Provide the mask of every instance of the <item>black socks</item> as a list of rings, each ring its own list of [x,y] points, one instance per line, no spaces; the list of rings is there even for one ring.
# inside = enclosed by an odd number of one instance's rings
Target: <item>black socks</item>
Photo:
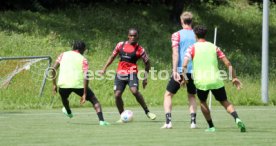
[[[212,120],[207,120],[207,122],[209,126],[209,128],[215,127],[214,126]]]
[[[197,124],[196,123],[196,113],[191,113],[191,123]]]
[[[235,111],[230,114],[233,116],[233,117],[236,122],[237,117],[238,118],[239,118],[237,112]]]
[[[165,114],[166,118],[166,124],[169,124],[171,121],[171,113],[167,113]]]
[[[99,121],[104,121],[103,114],[102,112],[98,112],[97,114],[99,119]]]
[[[144,109],[145,113],[146,114],[150,111],[146,108]]]

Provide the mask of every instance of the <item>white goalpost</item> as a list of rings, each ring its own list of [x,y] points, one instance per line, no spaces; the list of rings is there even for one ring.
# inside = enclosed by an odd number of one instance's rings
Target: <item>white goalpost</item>
[[[33,96],[37,96],[41,97],[42,96],[46,81],[48,72],[49,67],[50,68],[52,60],[50,56],[20,56],[18,57],[0,57],[0,65],[1,69],[0,76],[0,82],[1,96],[7,96],[12,93],[19,92],[15,95],[23,95],[27,92],[32,92],[37,94]],[[33,94],[28,94],[31,95]]]
[[[268,104],[269,100],[269,93],[268,95],[269,87],[269,0],[263,0],[263,15],[262,32],[262,61],[261,78],[261,97],[262,95],[261,99],[264,104]]]

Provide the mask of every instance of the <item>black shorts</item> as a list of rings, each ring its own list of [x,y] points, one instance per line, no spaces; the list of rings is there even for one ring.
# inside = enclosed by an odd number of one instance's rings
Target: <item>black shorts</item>
[[[200,100],[201,101],[207,102],[206,101],[208,97],[209,91],[211,91],[217,101],[223,101],[227,100],[227,97],[226,92],[224,87],[217,89],[206,90],[208,91],[206,91],[197,89],[197,95]]]
[[[174,94],[176,94],[180,87],[180,84],[174,80],[173,76],[172,76],[167,86],[166,90]],[[195,94],[197,93],[196,88],[194,84],[194,82],[192,78],[190,73],[185,74],[187,75],[188,79],[188,83],[186,84],[187,88],[187,92],[190,94]],[[180,83],[183,79],[183,75],[180,75],[181,78]]]
[[[84,92],[83,93],[83,88],[78,88],[80,89],[74,88],[59,88],[59,92],[60,96],[64,99],[64,98],[68,98],[71,93],[73,92],[80,96],[81,98],[82,96]],[[98,101],[96,97],[95,96],[95,95],[92,90],[88,87],[87,92],[86,100],[90,101],[94,104],[99,102]]]
[[[115,91],[119,90],[123,92],[127,84],[130,87],[136,87],[138,91],[139,87],[139,80],[137,76],[137,74],[120,75],[118,75],[117,73],[115,76],[114,87],[114,91]]]

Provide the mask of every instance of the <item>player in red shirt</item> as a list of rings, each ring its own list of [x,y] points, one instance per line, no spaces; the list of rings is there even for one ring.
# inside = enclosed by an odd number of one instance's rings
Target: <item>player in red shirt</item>
[[[144,110],[147,117],[151,119],[151,120],[155,120],[156,119],[156,115],[155,114],[150,112],[145,102],[143,97],[139,91],[139,80],[137,76],[138,70],[136,62],[138,61],[141,57],[145,65],[145,76],[143,82],[143,88],[145,88],[147,84],[147,75],[149,71],[150,67],[150,64],[148,56],[143,47],[138,44],[138,30],[134,28],[130,28],[128,32],[128,41],[123,42],[119,42],[116,46],[112,54],[107,61],[105,65],[100,73],[103,75],[106,71],[107,67],[111,64],[117,55],[121,56],[120,57],[120,60],[118,66],[115,78],[114,86],[114,90],[116,105],[120,114],[124,111],[124,104],[122,99],[122,95],[127,84],[129,86],[130,90],[132,93],[136,98],[137,102],[141,105]],[[122,122],[120,119],[118,122]]]

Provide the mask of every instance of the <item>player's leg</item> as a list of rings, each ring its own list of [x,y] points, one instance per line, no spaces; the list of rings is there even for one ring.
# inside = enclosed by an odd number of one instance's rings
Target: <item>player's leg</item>
[[[122,95],[125,89],[127,82],[127,81],[124,76],[121,76],[116,74],[114,84],[114,89],[115,101],[117,108],[119,112],[120,115],[124,110],[124,103],[122,99]]]
[[[189,110],[191,118],[190,122],[191,126],[189,127],[193,128],[196,128],[196,113],[197,105],[195,95],[196,94],[192,94],[188,93],[189,108]]]
[[[216,99],[216,100],[220,102],[221,104],[226,110],[229,114],[231,114],[241,131],[241,132],[245,132],[246,130],[245,126],[241,120],[240,120],[238,115],[234,108],[233,104],[230,103],[227,98],[226,92],[224,87],[221,88],[212,90],[211,89],[212,93]]]
[[[174,94],[170,92],[167,90],[166,89],[164,96],[164,101],[163,105],[165,114],[165,119],[166,117],[165,123],[161,128],[165,129],[169,129],[172,128],[171,118],[172,104],[172,99],[174,95]]]
[[[189,104],[189,109],[191,117],[191,128],[196,128],[196,116],[197,106],[195,94],[196,94],[196,86],[195,88],[194,82],[192,78],[190,73],[187,73],[188,80],[187,87],[188,98]]]
[[[137,102],[139,103],[145,112],[145,113],[148,117],[149,118],[153,120],[157,119],[156,118],[156,115],[150,112],[147,106],[143,96],[142,95],[139,91],[139,81],[137,75],[138,74],[130,74],[128,83],[130,90],[135,97]]]
[[[59,94],[60,94],[63,106],[62,112],[67,116],[70,118],[74,117],[73,116],[72,112],[69,105],[69,101],[68,98],[72,91],[72,89],[68,88],[70,89],[64,88],[59,88]]]
[[[100,103],[96,97],[93,91],[88,87],[86,95],[87,95],[86,98],[87,101],[91,102],[91,103],[97,114],[98,118],[100,122],[100,125],[104,126],[105,125],[109,125],[109,123],[105,121],[103,115]],[[74,89],[73,92],[74,92],[81,97],[83,94],[83,89]]]
[[[154,113],[150,112],[145,102],[144,98],[140,92],[138,91],[137,87],[130,87],[130,89],[132,93],[135,97],[137,102],[140,104],[148,118],[152,119],[150,120],[154,120],[156,119],[156,115]]]
[[[209,90],[205,91],[197,89],[197,93],[198,97],[200,100],[200,102],[201,110],[209,126],[209,128],[204,131],[210,132],[214,132],[215,131],[214,124],[213,124],[210,111],[206,102],[208,96]]]
[[[173,79],[173,78],[172,76],[169,82],[168,82],[164,96],[164,102],[163,104],[165,115],[166,120],[165,123],[161,128],[165,128],[169,129],[172,128],[171,118],[172,106],[172,99],[174,95],[175,94],[176,94],[180,87],[180,84]]]

